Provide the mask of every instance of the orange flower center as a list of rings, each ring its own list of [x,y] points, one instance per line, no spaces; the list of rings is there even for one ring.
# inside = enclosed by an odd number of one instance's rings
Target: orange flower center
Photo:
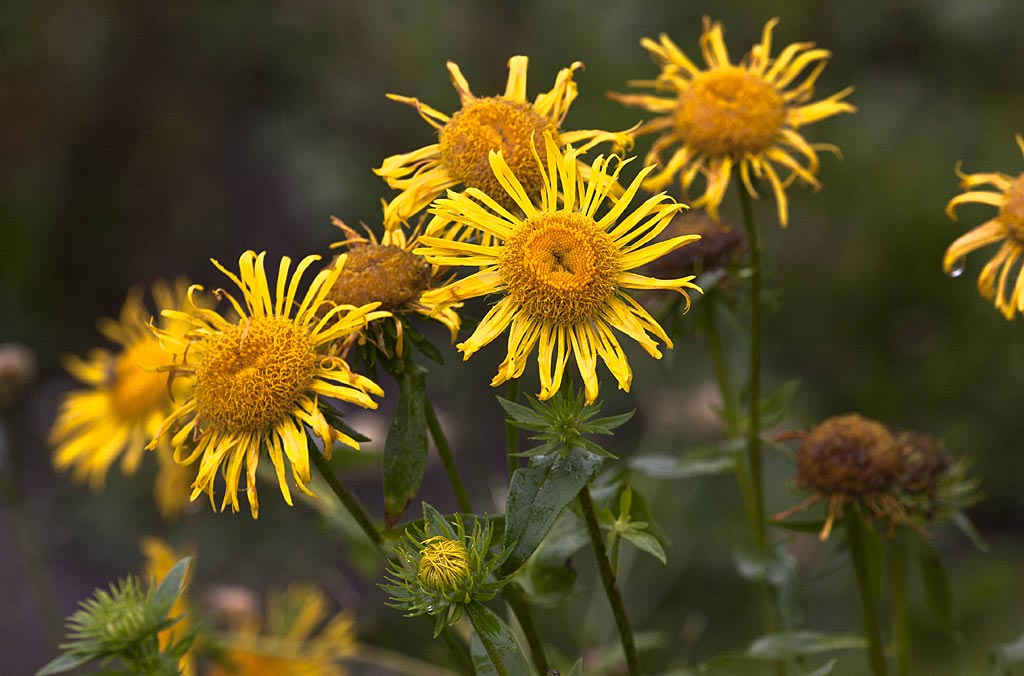
[[[513,101],[499,97],[487,97],[470,102],[452,116],[440,131],[439,138],[442,162],[450,174],[468,187],[478,188],[507,208],[514,209],[516,205],[494,176],[488,157],[490,150],[501,151],[507,164],[526,190],[528,195],[539,195],[543,184],[541,173],[534,156],[534,147],[539,154],[543,152],[543,131],[550,129],[549,122],[528,103]]]
[[[675,119],[676,129],[688,145],[698,152],[712,156],[738,158],[748,154],[759,154],[771,145],[784,121],[786,112],[783,98],[775,88],[760,77],[740,67],[728,67],[699,73],[695,75],[688,88],[680,93]]]
[[[195,394],[198,416],[226,432],[258,432],[282,420],[293,412],[299,399],[312,383],[317,357],[310,334],[289,319],[282,317],[256,317],[246,319],[222,333],[208,337],[203,346],[203,355],[196,369],[196,383]]]
[[[570,213],[549,213],[529,219],[507,241],[499,262],[499,272],[512,300],[531,316],[564,325],[571,325],[593,318],[614,292],[616,279],[621,271],[619,250],[608,234],[592,218]]]
[[[107,378],[107,385],[110,389],[110,399],[112,411],[123,419],[137,420],[164,409],[169,405],[168,382],[168,374],[147,370],[171,363],[172,357],[163,350],[156,338],[142,340],[126,349],[111,365]]]
[[[394,245],[365,244],[349,250],[342,270],[329,295],[329,299],[338,304],[349,304],[357,306],[379,301],[382,310],[399,311],[409,302],[417,300],[430,284],[430,267],[423,258]]]
[[[1019,242],[1024,243],[1024,172],[1011,182],[1004,196],[1004,201],[999,213],[999,219],[1007,228],[1010,235]]]

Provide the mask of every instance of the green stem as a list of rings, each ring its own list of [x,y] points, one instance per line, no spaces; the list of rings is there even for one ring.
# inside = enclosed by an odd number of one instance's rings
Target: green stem
[[[872,587],[865,546],[864,528],[859,511],[854,504],[847,512],[845,518],[849,549],[854,563],[856,578],[860,592],[863,626],[869,645],[869,658],[873,676],[886,676],[886,663],[883,651],[876,602]]]
[[[897,676],[910,676],[910,634],[908,588],[907,575],[907,554],[906,547],[899,533],[891,542],[889,556],[889,573],[892,601],[893,625],[893,642],[895,647],[896,669]]]
[[[309,454],[312,459],[313,463],[342,504],[362,529],[367,536],[377,548],[383,550],[384,546],[382,536],[369,514],[353,494],[348,491],[341,483],[320,451],[310,442]]]
[[[764,516],[763,477],[760,430],[761,340],[761,309],[762,263],[763,250],[757,226],[753,218],[750,196],[737,175],[737,185],[740,196],[750,255],[750,337],[748,437],[748,457],[753,493],[753,502],[755,525],[755,544],[758,552],[763,555],[767,550]]]
[[[632,631],[621,594],[607,554],[592,498],[588,488],[585,484],[578,496],[580,505],[586,524],[602,582],[612,610],[619,633],[630,676],[640,676],[641,672],[638,655]]]
[[[513,455],[519,451],[519,429],[511,422],[506,419],[506,446],[507,452],[508,474],[510,482],[514,472],[519,466],[519,458]],[[506,398],[514,403],[518,402],[520,389],[518,379],[512,379],[508,381]]]
[[[736,184],[739,195],[750,256],[750,339],[748,405],[748,445],[747,466],[738,479],[747,485],[747,489],[741,485],[753,534],[756,550],[763,558],[768,553],[765,517],[763,478],[763,465],[760,430],[761,366],[761,307],[763,260],[763,247],[757,225],[754,221],[750,195],[737,172]],[[778,625],[771,591],[765,581],[761,585],[766,609],[767,623],[770,631],[775,631]],[[787,667],[783,661],[777,660],[772,663],[775,676],[784,676]]]
[[[450,446],[439,421],[432,403],[428,396],[426,400],[426,413],[428,428],[437,448],[441,461],[458,503],[460,511],[467,513],[472,513],[473,509],[453,456]]]
[[[440,636],[446,647],[457,663],[459,670],[464,674],[471,676],[476,676],[476,670],[468,650],[464,644],[457,638],[450,627],[445,627],[441,632]]]
[[[617,576],[617,567],[620,549],[621,537],[617,533],[613,533],[611,540],[610,563],[612,574]]]
[[[724,358],[714,308],[716,294],[711,288],[700,301],[704,309],[705,331],[708,348],[722,399],[722,410],[725,421],[727,438],[736,434],[736,415],[733,409],[733,394],[727,364]]]
[[[531,656],[535,667],[540,674],[547,674],[550,669],[542,639],[537,629],[529,603],[513,582],[503,588],[503,597],[511,608],[522,629],[531,652]]]

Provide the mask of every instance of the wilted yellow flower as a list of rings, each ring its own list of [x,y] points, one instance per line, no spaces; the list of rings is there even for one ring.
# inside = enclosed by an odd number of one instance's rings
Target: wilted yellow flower
[[[210,676],[343,676],[348,672],[337,662],[355,652],[354,619],[347,613],[338,613],[316,634],[317,629],[328,616],[326,598],[322,592],[310,586],[292,586],[283,594],[269,594],[265,622],[261,623],[257,617],[248,617],[239,626],[231,628],[219,641],[223,651],[223,662],[211,667]]]
[[[291,495],[285,475],[286,462],[298,488],[309,495],[310,467],[307,427],[321,439],[326,456],[336,440],[358,448],[353,439],[330,426],[320,408],[320,397],[334,398],[374,409],[377,405],[368,394],[383,394],[374,382],[351,371],[343,359],[325,354],[328,346],[389,313],[375,310],[376,305],[328,307],[327,296],[340,271],[329,267],[317,273],[304,297],[298,294],[302,275],[320,257],[307,256],[290,275],[290,258],[282,257],[275,286],[271,287],[264,268],[265,253],[245,252],[239,259],[240,277],[212,261],[242,291],[242,305],[227,291],[217,290],[217,296],[228,299],[237,316],[229,319],[214,310],[193,306],[191,314],[167,311],[166,317],[192,322],[186,335],[156,329],[164,347],[175,356],[171,374],[188,384],[182,401],[163,423],[150,445],[155,446],[169,436],[178,463],[189,464],[201,459],[191,498],[206,490],[212,503],[215,477],[222,467],[227,489],[220,507],[238,511],[238,487],[244,460],[246,493],[253,516],[258,516],[256,473],[261,450],[266,449],[275,470],[283,497],[291,505]],[[188,290],[190,299],[203,288],[195,284]]]
[[[559,72],[552,89],[538,96],[531,105],[526,96],[528,58],[514,55],[509,61],[509,74],[505,92],[498,96],[478,97],[473,94],[459,67],[450,61],[447,65],[452,82],[460,98],[461,108],[449,117],[414,98],[389,94],[389,98],[415,107],[425,121],[438,131],[438,142],[408,153],[388,157],[375,172],[384,178],[390,187],[403,191],[385,206],[385,227],[391,231],[418,213],[448,189],[463,186],[479,189],[507,208],[514,209],[515,205],[491,171],[488,159],[489,151],[500,151],[529,196],[538,195],[543,181],[532,157],[541,146],[542,132],[551,132],[559,145],[582,144],[580,153],[600,142],[609,141],[621,146],[631,145],[629,134],[590,130],[564,131],[560,129],[578,90],[572,74],[583,65],[577,62]],[[430,228],[443,226],[439,221]],[[432,228],[427,234],[438,234]]]
[[[771,54],[772,31],[778,20],[774,19],[765,24],[762,39],[738,64],[732,64],[724,41],[722,25],[706,18],[700,44],[707,69],[700,69],[663,33],[658,42],[645,38],[641,43],[663,70],[655,80],[630,81],[631,86],[651,88],[668,95],[611,94],[613,99],[660,115],[637,129],[636,135],[660,131],[645,161],[660,167],[643,186],[651,191],[664,189],[677,176],[685,199],[698,174],[704,175],[704,193],[693,201],[693,207],[704,207],[715,219],[733,172],[738,171],[747,192],[756,197],[754,178],[767,178],[776,197],[779,219],[784,227],[788,221],[786,187],[796,178],[813,187],[819,188],[817,151],[832,147],[808,143],[797,129],[837,114],[857,110],[843,99],[853,91],[851,87],[824,99],[810,103],[814,85],[832,53],[809,43],[793,43],[773,58]],[[788,176],[779,177],[778,167],[789,171]],[[668,149],[675,148],[666,160],[664,156]]]
[[[651,167],[645,168],[604,215],[597,214],[625,163],[614,157],[597,157],[586,181],[579,173],[576,152],[570,148],[563,154],[551,133],[544,133],[546,163],[536,157],[543,179],[541,206],[534,205],[521,182],[500,153],[490,153],[494,175],[525,216],[516,217],[480,190],[472,189],[437,201],[434,211],[460,225],[490,235],[496,243],[485,245],[423,236],[417,252],[437,265],[476,266],[479,272],[424,295],[424,301],[442,308],[465,299],[494,293],[502,294],[469,338],[457,346],[466,359],[509,329],[507,355],[491,385],[521,376],[530,353],[537,347],[542,400],[557,393],[571,353],[583,378],[588,404],[598,396],[597,359],[602,359],[622,389],[628,390],[633,375],[613,328],[636,340],[652,357],[661,358],[656,337],[671,348],[672,342],[656,320],[626,292],[630,289],[674,289],[686,296],[685,288],[698,289],[688,277],[666,280],[642,276],[631,271],[700,237],[690,234],[650,245],[682,206],[663,193],[650,198],[630,213],[625,212]]]
[[[104,319],[99,322],[100,333],[121,347],[117,352],[95,348],[86,360],[69,356],[65,363],[69,372],[89,387],[66,394],[49,439],[55,447],[53,463],[57,470],[71,470],[75,480],[88,480],[94,490],[102,489],[109,467],[120,458],[122,471],[133,475],[141,463],[144,449],[173,407],[167,374],[156,369],[171,362],[172,357],[162,347],[146,325],[152,315],[144,303],[142,291],[135,289],[129,293],[118,320]],[[157,311],[181,309],[185,304],[185,282],[178,282],[174,287],[157,281],[151,288]],[[174,494],[168,487],[168,475],[162,468],[157,480],[156,504],[166,518],[178,516],[187,493]],[[190,323],[182,318],[161,317],[157,323],[166,335],[182,337],[189,327]],[[172,454],[168,443],[155,445],[163,467]]]
[[[1024,172],[1014,178],[1002,173],[963,174],[958,170],[964,192],[950,200],[946,208],[946,214],[956,221],[956,207],[965,203],[978,203],[992,206],[998,209],[997,215],[966,233],[952,243],[946,251],[943,264],[944,270],[952,276],[959,276],[963,272],[964,259],[970,252],[993,243],[1002,242],[1001,247],[985,266],[978,279],[978,289],[982,297],[994,300],[995,307],[1001,311],[1007,319],[1013,319],[1017,312],[1024,312],[1024,267],[1014,272],[1024,255]],[[1024,136],[1017,134],[1016,142],[1024,154]],[[976,190],[984,186],[990,186],[996,190]]]
[[[328,295],[328,300],[340,304],[360,305],[373,302],[381,302],[380,309],[393,313],[399,337],[397,344],[399,351],[402,347],[400,314],[414,313],[436,319],[448,329],[454,343],[460,326],[460,318],[453,308],[449,307],[439,310],[423,301],[423,293],[442,284],[442,271],[412,251],[418,246],[419,231],[415,230],[408,236],[403,229],[386,230],[379,241],[369,229],[366,236],[362,236],[339,219],[332,217],[332,223],[346,234],[345,239],[332,244],[331,248],[345,247],[345,251],[330,264],[342,270]],[[361,337],[373,330],[374,325],[357,334]]]
[[[190,552],[178,552],[160,538],[147,537],[142,540],[141,548],[145,557],[144,576],[157,582],[163,580],[177,562],[187,556],[195,556]],[[158,635],[161,648],[176,644],[193,630],[193,622],[188,614],[192,612],[186,593],[191,580],[191,569],[183,582],[181,591],[168,613],[169,618],[183,618]],[[196,672],[195,657],[191,650],[181,657],[179,665],[183,676],[195,676]]]

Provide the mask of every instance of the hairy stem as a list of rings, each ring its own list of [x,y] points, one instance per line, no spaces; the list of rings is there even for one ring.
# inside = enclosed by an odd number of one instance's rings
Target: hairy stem
[[[578,498],[588,531],[603,586],[610,603],[620,637],[630,676],[640,676],[641,672],[638,655],[632,631],[621,594],[607,554],[592,498],[586,484],[580,491]]]
[[[322,454],[315,446],[310,443],[309,454],[314,464],[328,485],[374,545],[379,549],[383,549],[383,537],[368,513],[355,496],[343,486]]]

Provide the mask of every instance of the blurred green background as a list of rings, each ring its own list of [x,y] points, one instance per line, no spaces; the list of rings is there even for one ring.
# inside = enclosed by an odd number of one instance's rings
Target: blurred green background
[[[328,216],[380,226],[380,200],[392,194],[371,171],[384,157],[432,143],[431,129],[408,107],[386,100],[388,91],[414,96],[447,113],[458,106],[443,63],[457,61],[478,96],[503,91],[510,55],[530,56],[528,96],[548,90],[558,69],[580,59],[586,66],[565,128],[626,128],[642,115],[607,100],[605,92],[657,72],[638,40],[666,32],[695,59],[703,14],[722,20],[734,59],[758,40],[765,20],[779,16],[775,46],[808,39],[835,52],[817,87],[819,98],[853,84],[859,112],[805,128],[808,140],[837,144],[844,158],[822,157],[822,192],[792,189],[790,227],[779,230],[770,200],[756,210],[767,239],[768,287],[779,292],[778,308],[765,321],[764,359],[769,387],[797,377],[802,382],[785,428],[805,428],[826,416],[855,410],[895,426],[930,431],[951,449],[971,456],[988,498],[970,512],[993,550],[980,554],[956,531],[939,530],[934,541],[949,565],[962,636],[952,641],[930,619],[920,598],[914,597],[915,673],[985,674],[988,649],[1024,631],[1023,416],[1024,349],[1020,321],[1008,322],[975,291],[974,281],[988,253],[974,254],[959,280],[941,274],[942,251],[957,235],[992,215],[990,208],[963,208],[959,225],[944,216],[943,206],[958,190],[954,167],[1017,174],[1024,164],[1012,136],[1024,129],[1024,4],[1013,0],[817,2],[468,2],[15,2],[0,4],[0,341],[24,342],[37,352],[40,378],[10,417],[8,432],[26,509],[65,614],[94,587],[139,566],[137,539],[147,532],[198,545],[200,583],[266,587],[304,579],[325,585],[338,603],[357,610],[362,636],[381,645],[409,645],[426,627],[399,618],[307,508],[288,509],[268,488],[258,524],[246,514],[213,516],[202,503],[178,525],[161,525],[149,502],[150,478],[125,479],[115,470],[101,496],[51,473],[46,435],[61,393],[73,385],[59,359],[100,344],[94,320],[116,314],[130,286],[179,275],[218,285],[209,257],[233,263],[244,249],[268,250],[271,258],[321,253],[337,238]],[[729,563],[731,543],[745,538],[737,497],[728,478],[645,487],[671,542],[668,569],[649,559],[627,561],[625,585],[636,623],[669,638],[646,659],[653,667],[681,669],[746,644],[760,631],[759,607],[750,585],[739,580]],[[663,363],[637,362],[634,397],[608,394],[607,411],[641,410],[618,451],[641,445],[679,453],[720,433],[707,412],[709,370],[702,338],[694,333]],[[431,381],[477,502],[493,512],[503,486],[501,416],[483,377],[501,360],[493,347],[467,368],[450,349],[448,369],[435,368]],[[0,514],[0,674],[29,674],[53,654],[28,590],[9,512]],[[834,631],[860,630],[848,569],[824,569],[825,547],[802,541],[809,626]],[[563,650],[614,640],[606,606],[585,594],[568,608],[543,611],[540,623]],[[780,456],[768,465],[770,514],[800,498],[785,486],[793,467]],[[379,486],[372,467],[350,474],[356,491],[379,514]],[[437,466],[430,469],[425,492],[441,509],[454,507]],[[379,443],[387,424],[387,400],[380,413],[352,417]],[[864,659],[845,654],[839,674],[864,674]],[[744,342],[733,332],[728,345],[738,374]],[[736,222],[735,194],[729,192],[722,214]],[[584,611],[591,620],[565,630],[566,618]],[[592,562],[584,551],[576,563],[588,575]]]

